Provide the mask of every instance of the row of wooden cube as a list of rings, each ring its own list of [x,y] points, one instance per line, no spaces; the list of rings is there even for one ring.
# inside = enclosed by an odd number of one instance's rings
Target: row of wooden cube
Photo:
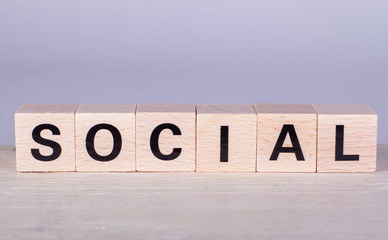
[[[377,126],[377,115],[368,105],[286,104],[218,105],[164,104],[53,104],[35,105],[27,104],[20,106],[15,115],[16,149],[17,171],[24,172],[90,171],[146,171],[249,172],[374,172],[376,168]]]

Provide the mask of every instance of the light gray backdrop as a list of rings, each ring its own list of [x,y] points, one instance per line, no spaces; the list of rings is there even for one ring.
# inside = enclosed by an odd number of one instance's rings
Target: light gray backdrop
[[[276,0],[272,1],[218,0],[143,0],[133,1],[97,0],[35,1],[1,0],[0,5],[0,124],[0,144],[14,145],[14,131],[13,114],[19,105],[25,103],[136,103],[145,102],[206,103],[245,103],[268,102],[301,103],[369,103],[379,115],[379,143],[388,143],[388,110],[386,106],[388,81],[388,1],[360,0]]]

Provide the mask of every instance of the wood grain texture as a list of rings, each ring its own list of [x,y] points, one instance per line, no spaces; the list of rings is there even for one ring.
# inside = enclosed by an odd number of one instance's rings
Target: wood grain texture
[[[117,240],[138,239],[221,239],[225,240],[240,239],[285,239],[289,240],[312,239],[385,239],[387,235],[388,217],[388,145],[378,145],[377,173],[317,173],[313,174],[301,173],[246,173],[242,174],[228,173],[219,174],[201,173],[84,173],[69,172],[50,174],[42,173],[20,174],[15,171],[15,153],[12,147],[0,147],[0,231],[2,240],[22,239],[27,240],[87,239],[100,240],[113,239]]]
[[[374,172],[376,168],[377,134],[377,116],[369,106],[365,105],[325,105],[319,104],[314,106],[318,114],[318,140],[317,163],[317,172]],[[344,154],[355,154],[359,155],[359,161],[336,161],[335,156],[336,125],[344,125]]]
[[[173,171],[182,171],[195,172],[195,131],[196,127],[195,110],[195,105],[189,104],[139,104],[137,109],[136,116],[136,171],[160,171],[164,172]],[[181,152],[179,156],[173,160],[160,160],[152,153],[150,145],[150,138],[152,133],[157,126],[168,123],[176,125],[180,130],[182,135],[173,135],[170,129],[163,130],[159,136],[159,147],[162,154],[169,155],[173,150],[173,148],[181,148]]]
[[[74,134],[75,130],[74,121],[74,117],[78,104],[25,104],[20,107],[15,114],[15,132],[16,148],[17,170],[20,172],[46,172],[69,171],[75,171],[75,138]],[[61,154],[56,160],[50,161],[42,161],[35,159],[31,153],[31,149],[39,149],[40,154],[47,156],[53,153],[52,147],[43,146],[34,141],[32,137],[32,132],[34,128],[42,124],[51,124],[57,127],[60,131],[60,135],[53,135],[51,131],[47,130],[42,130],[41,135],[42,137],[59,143],[61,147]]]
[[[197,105],[197,163],[196,172],[256,172],[256,131],[257,115],[252,105]],[[220,162],[220,132],[221,126],[228,126],[229,130],[228,153],[228,162]]]
[[[282,104],[262,103],[258,103],[260,104],[255,104],[254,106],[258,114],[316,114],[316,112],[312,104]]]
[[[316,172],[316,149],[317,127],[317,115],[312,105],[304,104],[254,104],[258,115],[257,148],[257,172]],[[293,125],[304,157],[304,161],[298,161],[295,153],[280,153],[277,160],[269,160],[273,152],[284,124]],[[293,147],[288,133],[282,147]]]
[[[190,112],[190,113],[195,109],[195,105],[193,104],[138,104],[137,114],[138,113],[167,113],[165,112],[172,113],[185,113]]]
[[[80,104],[76,114],[76,171],[84,172],[87,171],[135,171],[135,116],[136,104]],[[98,124],[108,124],[113,126],[119,130],[121,137],[122,144],[120,154],[113,160],[104,162],[93,159],[88,153],[86,147],[86,137],[91,128]],[[96,152],[102,156],[107,156],[112,152],[113,146],[113,138],[112,133],[102,128],[95,136],[94,144]]]

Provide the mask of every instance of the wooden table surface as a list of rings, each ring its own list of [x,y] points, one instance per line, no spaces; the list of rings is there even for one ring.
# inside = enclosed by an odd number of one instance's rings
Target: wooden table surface
[[[388,145],[378,145],[378,168],[376,173],[354,174],[337,173],[329,174],[306,173],[300,174],[285,173],[235,174],[171,173],[17,173],[15,169],[15,153],[13,147],[0,147],[0,239],[132,239],[308,239],[388,239]]]

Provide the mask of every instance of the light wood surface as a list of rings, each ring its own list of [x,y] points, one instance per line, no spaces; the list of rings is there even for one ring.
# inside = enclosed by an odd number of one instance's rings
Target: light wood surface
[[[80,104],[76,114],[76,171],[84,172],[85,171],[135,171],[135,116],[136,104]],[[98,161],[92,158],[88,152],[86,146],[86,137],[91,128],[99,124],[108,124],[115,127],[120,132],[121,144],[121,149],[119,155],[111,161]],[[113,137],[111,132],[102,128],[95,134],[94,143],[94,150],[101,156],[106,156],[112,153],[113,145]]]
[[[193,104],[178,104],[172,103],[174,104],[138,104],[138,107],[137,112],[142,113],[142,112],[147,113],[163,113],[167,112],[174,113],[183,113],[192,112],[194,108],[195,110],[195,105]]]
[[[198,104],[200,105],[196,105],[197,111],[201,114],[252,114],[256,113],[253,107],[253,105],[247,104]]]
[[[195,171],[195,140],[196,118],[195,105],[191,104],[138,104],[136,115],[136,171],[159,171],[163,172],[174,171]],[[165,155],[170,155],[175,147],[181,149],[180,155],[171,160],[162,160],[156,157],[151,150],[150,142],[153,131],[162,124],[172,124],[179,128],[181,135],[174,135],[171,129],[165,129],[160,132],[158,144],[160,152]]]
[[[388,222],[388,145],[378,145],[377,173],[315,173],[224,173],[220,174],[200,173],[81,173],[74,172],[54,173],[17,173],[15,167],[15,153],[13,147],[0,147],[0,231],[2,240],[21,239],[31,240],[84,239],[102,240],[111,239],[218,239],[286,239],[290,240],[311,239],[386,239]]]
[[[79,104],[23,104],[17,109],[16,114],[32,114],[30,113],[42,114],[44,113],[48,115],[50,114],[65,113],[65,114],[70,113],[74,113],[74,109],[78,109],[77,108]]]
[[[75,130],[74,116],[78,106],[78,104],[25,104],[20,107],[15,114],[15,133],[16,145],[19,146],[16,153],[17,159],[17,169],[21,172],[44,172],[67,171],[75,171],[75,138],[74,134]],[[41,161],[34,158],[31,152],[31,149],[38,149],[40,154],[43,156],[49,156],[53,154],[53,148],[39,144],[33,139],[32,134],[34,129],[41,124],[49,124],[54,126],[60,131],[56,134],[49,130],[44,130],[39,133],[42,138],[54,141],[60,145],[61,151],[59,157],[51,161]]]
[[[259,103],[254,105],[257,113],[260,114],[312,114],[316,113],[316,112],[312,104],[279,104],[263,103]]]
[[[252,105],[197,105],[197,165],[196,172],[256,172],[256,133],[257,115]],[[228,162],[221,162],[221,129],[222,125],[228,127]]]
[[[258,114],[257,147],[257,172],[316,172],[316,150],[317,128],[317,115],[312,105],[304,104],[255,104],[255,108]],[[272,154],[275,146],[279,138],[284,125],[293,125],[304,159],[303,161],[298,161],[295,153],[291,153],[281,152],[278,156],[277,160],[270,160]],[[292,143],[290,137],[290,133],[288,133],[282,146],[285,147],[295,147]]]
[[[377,115],[366,105],[324,105],[318,104],[314,106],[318,114],[318,138],[317,161],[317,172],[374,172],[376,168],[377,130]],[[359,161],[336,161],[335,155],[336,133],[336,125],[344,125],[344,149],[343,154],[359,155]]]
[[[344,115],[363,115],[367,114],[374,115],[376,114],[370,106],[366,104],[315,104],[313,105],[315,109],[315,110],[321,114],[328,114],[339,115],[337,114]]]

